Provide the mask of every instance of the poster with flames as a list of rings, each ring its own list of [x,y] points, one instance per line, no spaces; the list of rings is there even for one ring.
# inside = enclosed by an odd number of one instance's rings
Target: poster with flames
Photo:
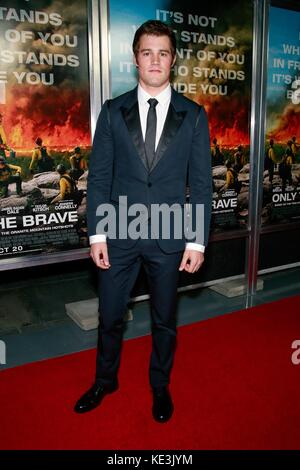
[[[87,35],[87,3],[81,0],[70,0],[66,3],[62,0],[12,0],[8,2],[0,1],[0,259],[28,254],[48,253],[83,247],[87,244],[85,213],[87,161],[91,143],[90,125]]]
[[[263,191],[263,201],[262,223],[266,225],[276,225],[300,221],[300,58],[300,11],[289,10],[271,6],[270,11],[267,98],[266,140]]]
[[[229,0],[225,2],[212,1],[199,4],[193,0],[179,1],[150,0],[142,4],[137,0],[128,0],[125,5],[122,0],[109,0],[110,20],[111,95],[114,97],[135,87],[137,82],[136,70],[132,62],[132,42],[135,31],[147,19],[157,19],[165,22],[171,26],[175,32],[177,40],[177,58],[172,74],[172,84],[175,89],[189,98],[204,106],[208,115],[210,129],[213,184],[212,231],[218,232],[245,228],[248,220],[249,180],[249,133],[251,86],[253,3],[246,0]]]

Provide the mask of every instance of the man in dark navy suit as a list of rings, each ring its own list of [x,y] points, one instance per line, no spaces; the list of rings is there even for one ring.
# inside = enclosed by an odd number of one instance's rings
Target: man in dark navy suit
[[[176,40],[173,31],[161,21],[151,20],[143,24],[136,32],[133,43],[134,60],[139,76],[138,88],[104,103],[97,123],[89,169],[88,186],[88,225],[92,258],[99,270],[99,334],[95,383],[76,403],[75,411],[79,413],[87,412],[99,405],[105,395],[118,389],[117,371],[119,367],[123,327],[123,319],[132,288],[143,263],[148,278],[151,304],[152,334],[152,349],[149,371],[149,379],[153,394],[152,415],[157,422],[166,422],[172,417],[173,404],[169,388],[176,338],[176,298],[179,272],[184,270],[190,273],[197,272],[204,260],[204,252],[208,239],[211,210],[212,187],[210,145],[207,119],[204,108],[181,95],[171,88],[169,81],[171,68],[176,61]],[[163,204],[174,209],[173,218],[166,236],[160,225],[155,224],[152,210]],[[116,225],[116,230],[104,230],[105,210],[109,205],[120,213],[128,208],[129,219]],[[129,229],[137,204],[140,208],[140,236],[136,237]],[[189,188],[189,213],[178,221],[177,215],[186,207],[186,190],[187,180]],[[189,225],[180,235],[178,229]]]

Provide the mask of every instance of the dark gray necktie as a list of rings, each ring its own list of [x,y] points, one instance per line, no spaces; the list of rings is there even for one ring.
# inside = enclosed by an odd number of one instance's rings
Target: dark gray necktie
[[[158,102],[155,98],[151,98],[148,100],[149,106],[149,111],[148,109],[147,119],[145,139],[145,148],[148,166],[149,171],[150,170],[154,161],[155,153],[156,129],[157,125],[156,106]]]

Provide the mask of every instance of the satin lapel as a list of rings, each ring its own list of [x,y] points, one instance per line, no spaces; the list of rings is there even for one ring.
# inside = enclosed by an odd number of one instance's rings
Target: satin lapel
[[[170,143],[178,131],[186,115],[186,111],[182,111],[176,112],[171,101],[168,111],[166,119],[161,137],[159,141],[155,156],[150,172],[152,171],[161,159]]]
[[[138,154],[148,172],[148,167],[147,162],[143,137],[141,127],[139,113],[139,108],[137,100],[134,105],[130,108],[126,108],[122,107],[121,110],[122,114],[133,142]]]

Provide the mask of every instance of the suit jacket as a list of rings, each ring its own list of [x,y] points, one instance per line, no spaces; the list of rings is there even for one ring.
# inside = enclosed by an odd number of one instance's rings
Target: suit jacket
[[[172,228],[168,238],[164,239],[161,232],[156,234],[159,246],[164,252],[169,253],[184,250],[186,241],[195,242],[206,245],[208,241],[212,198],[211,154],[207,119],[205,109],[172,89],[171,100],[162,134],[157,147],[152,167],[148,168],[140,122],[136,88],[116,98],[105,102],[99,116],[94,137],[92,154],[90,158],[87,195],[88,201],[88,228],[89,236],[97,234],[97,223],[103,220],[104,214],[96,216],[97,207],[101,204],[111,204],[120,209],[118,196],[127,196],[127,205],[142,203],[148,210],[147,219],[153,204],[176,204],[182,208],[186,202],[186,186],[189,181],[189,200],[194,230],[195,226],[196,204],[204,204],[203,235],[198,230],[196,238],[186,240],[185,235],[178,239],[174,238],[174,232]],[[137,240],[108,237],[108,243],[115,244],[125,249],[132,246]],[[117,233],[119,228],[117,223]]]

